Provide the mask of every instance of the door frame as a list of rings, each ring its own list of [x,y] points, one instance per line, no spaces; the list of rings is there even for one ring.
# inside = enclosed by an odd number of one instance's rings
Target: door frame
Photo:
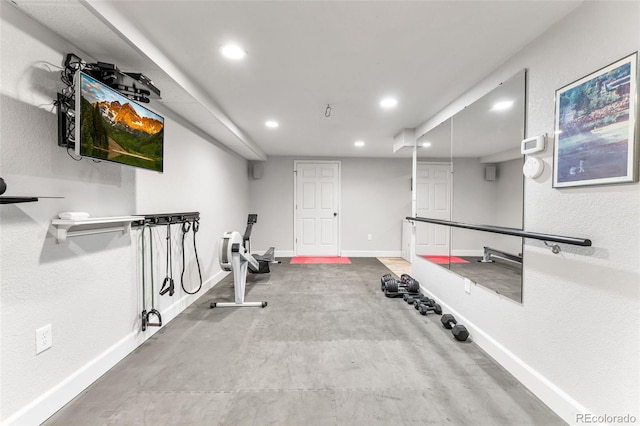
[[[297,178],[298,164],[336,164],[338,168],[337,185],[338,185],[337,204],[336,210],[338,214],[337,217],[338,221],[337,226],[337,234],[336,238],[337,242],[337,256],[341,256],[342,251],[341,248],[341,160],[294,160],[293,169],[293,178],[294,182],[293,189],[293,216],[294,220],[293,233],[293,255],[297,257],[298,252],[297,241],[298,236],[297,234],[298,230],[297,221],[298,223],[297,194]]]

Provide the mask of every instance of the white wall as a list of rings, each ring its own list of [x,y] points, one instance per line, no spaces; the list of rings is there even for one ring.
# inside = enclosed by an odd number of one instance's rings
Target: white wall
[[[251,248],[253,252],[262,252],[271,247],[275,247],[277,256],[291,256],[293,252],[293,194],[294,188],[293,163],[294,159],[287,157],[268,157],[267,161],[263,163],[264,167],[263,178],[251,180],[249,186],[250,201],[249,205],[251,212],[258,214],[258,221],[252,230]],[[244,226],[237,230],[243,233]]]
[[[520,200],[523,200],[524,187],[522,175],[523,159],[516,159],[498,163],[498,175],[496,181],[496,203],[495,212],[496,216],[494,223],[503,226],[521,229],[523,225],[523,206]],[[494,234],[494,240],[491,247],[516,255],[522,253],[522,242],[520,238],[498,234]]]
[[[452,190],[452,221],[476,224],[491,224],[495,223],[496,193],[497,181],[485,181],[484,169],[486,165],[480,162],[478,158],[453,158]],[[495,234],[491,234],[454,227],[451,231],[451,256],[482,256],[484,246],[492,246]]]
[[[24,15],[6,1],[0,4],[1,17],[0,174],[8,183],[7,195],[60,195],[65,199],[42,199],[36,203],[0,206],[0,276],[1,280],[0,349],[0,421],[18,424],[38,424],[58,409],[158,329],[140,333],[139,315],[141,311],[137,230],[131,236],[114,233],[70,238],[67,242],[58,245],[51,235],[51,219],[63,211],[86,211],[95,216],[201,211],[201,219],[198,246],[206,290],[224,276],[217,263],[217,244],[223,231],[244,226],[248,209],[248,180],[245,161],[204,138],[158,105],[152,106],[165,117],[165,174],[160,174],[105,162],[73,161],[57,144],[57,121],[51,102],[61,87],[59,68],[67,52],[78,52],[75,48]],[[179,288],[176,295],[160,297],[159,306],[165,324],[198,296],[186,297]],[[52,323],[53,348],[35,356],[35,329]],[[157,277],[163,275],[164,229],[156,229]],[[174,226],[174,277],[178,286],[181,264],[178,229]],[[197,277],[193,252],[188,248],[186,254],[190,280]]]
[[[496,194],[495,224],[508,227],[521,228],[523,220],[523,207],[521,202],[524,190],[522,173],[523,159],[519,158],[513,160],[501,162],[497,164]]]
[[[477,224],[522,228],[522,201],[523,197],[522,172],[522,160],[518,159],[492,164],[497,167],[496,180],[487,182],[484,177],[487,164],[481,163],[479,158],[454,158],[453,163],[453,188],[452,221]],[[514,254],[519,254],[522,250],[519,239],[502,235],[457,228],[452,228],[451,233],[451,254],[455,256],[481,256],[483,252],[483,247],[487,246]]]
[[[335,159],[322,158],[317,160],[339,160],[341,164],[341,214],[340,227],[342,256],[400,256],[401,247],[402,219],[411,214],[411,193],[410,189],[411,167],[411,159],[339,158]],[[273,245],[276,249],[276,254],[292,256],[294,249],[293,224],[294,220],[293,193],[294,178],[293,173],[294,160],[311,160],[311,158],[283,157],[269,157],[265,165],[263,178],[250,181],[250,209],[258,215],[258,223],[252,233],[252,248],[256,253]],[[372,241],[367,240],[367,234],[372,234]]]
[[[632,415],[640,419],[640,255],[640,187],[639,183],[553,190],[551,182],[552,148],[538,157],[544,159],[546,170],[541,178],[525,181],[525,230],[588,238],[593,240],[593,247],[585,248],[563,245],[561,254],[554,254],[539,241],[526,240],[524,250],[524,269],[523,304],[518,304],[477,287],[468,295],[464,292],[462,279],[428,262],[413,262],[413,273],[420,281],[429,283],[429,291],[470,328],[473,340],[505,366],[566,421],[578,425],[576,415],[589,412],[598,415]],[[578,9],[502,66],[462,98],[462,106],[523,68],[528,68],[528,136],[546,133],[553,136],[555,90],[639,49],[640,43],[640,2],[584,2]],[[433,123],[441,122],[443,117],[434,117]]]

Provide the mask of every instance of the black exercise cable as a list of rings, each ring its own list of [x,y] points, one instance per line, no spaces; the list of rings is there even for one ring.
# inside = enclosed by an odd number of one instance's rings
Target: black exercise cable
[[[191,295],[197,293],[201,290],[203,283],[196,242],[196,234],[199,229],[199,219],[195,218],[192,226],[188,221],[183,222],[182,227],[183,234],[182,235],[182,263],[181,282],[181,286],[184,292]],[[191,227],[193,230],[193,242],[196,262],[197,264],[199,276],[199,285],[197,289],[193,292],[189,292],[184,285],[185,261],[185,236],[189,231]]]
[[[162,327],[162,320],[160,312],[155,308],[154,293],[155,293],[154,284],[153,259],[153,233],[151,225],[144,225],[149,227],[149,239],[150,253],[150,267],[151,289],[151,309],[147,312],[147,316],[146,320],[147,326]],[[156,322],[151,322],[151,315],[155,315],[156,319]]]
[[[141,264],[142,280],[142,301],[143,309],[141,315],[141,330],[144,331],[146,330],[147,322],[146,299],[145,276],[145,241],[145,226],[143,226],[141,233],[141,258],[142,266]]]
[[[163,282],[162,287],[160,291],[160,295],[163,295],[169,292],[169,296],[173,296],[174,292],[174,281],[172,277],[172,259],[171,236],[171,222],[167,222],[167,234],[166,238],[167,242],[167,251],[166,276]]]

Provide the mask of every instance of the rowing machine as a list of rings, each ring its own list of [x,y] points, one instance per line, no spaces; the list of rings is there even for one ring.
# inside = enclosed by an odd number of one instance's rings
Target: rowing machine
[[[262,255],[253,255],[250,251],[250,239],[253,225],[257,222],[257,214],[249,214],[247,223],[247,227],[243,236],[237,231],[227,232],[224,234],[220,243],[219,254],[219,262],[222,269],[226,271],[232,271],[234,280],[235,302],[211,302],[210,308],[221,307],[267,307],[267,302],[244,302],[246,282],[248,272],[259,274],[270,272],[269,264],[274,263],[281,263],[275,259],[273,246]]]
[[[211,302],[210,308],[221,307],[266,307],[268,302],[244,302],[246,281],[249,265],[253,269],[259,269],[259,263],[247,250],[242,242],[242,237],[238,231],[232,231],[224,234],[220,244],[220,265],[223,270],[233,272],[235,298],[235,302]]]

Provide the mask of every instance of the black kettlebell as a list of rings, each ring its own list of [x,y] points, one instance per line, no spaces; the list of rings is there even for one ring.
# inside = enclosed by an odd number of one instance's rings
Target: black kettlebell
[[[7,188],[7,186],[3,178],[0,177],[0,195],[4,194]]]

